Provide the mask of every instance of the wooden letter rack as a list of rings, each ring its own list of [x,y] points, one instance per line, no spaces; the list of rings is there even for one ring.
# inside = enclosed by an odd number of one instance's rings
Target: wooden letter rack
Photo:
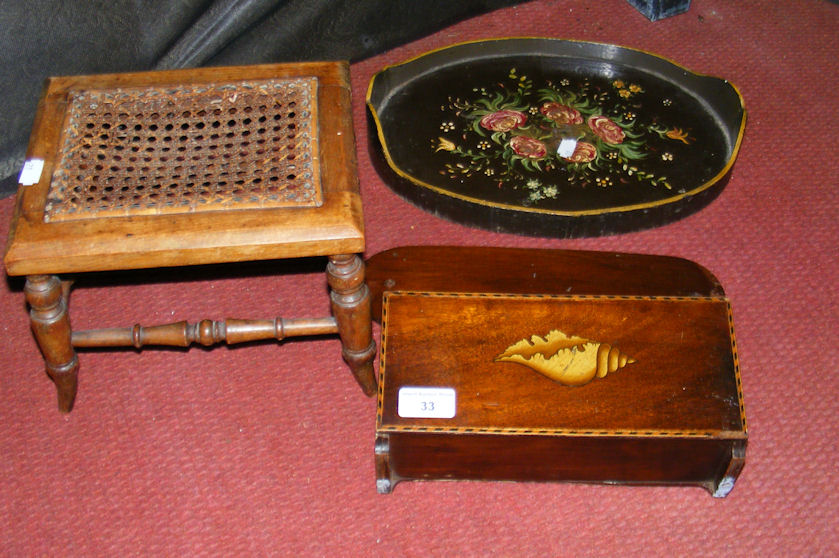
[[[563,481],[644,484],[701,485],[719,498],[729,493],[744,463],[747,433],[731,309],[718,282],[702,268],[686,260],[641,255],[514,249],[419,247],[399,248],[377,255],[367,263],[373,292],[384,294],[381,308],[382,338],[376,445],[377,488],[388,493],[397,482],[408,479],[445,479]]]

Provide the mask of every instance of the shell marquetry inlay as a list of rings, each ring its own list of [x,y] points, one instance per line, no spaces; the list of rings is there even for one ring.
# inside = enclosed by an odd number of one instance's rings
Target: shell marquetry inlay
[[[612,345],[570,335],[558,330],[552,330],[543,338],[534,334],[530,341],[523,339],[511,345],[500,355],[496,356],[495,361],[518,363],[528,367],[561,384],[571,386],[582,386],[596,378],[604,378],[608,373],[616,371],[637,361]]]

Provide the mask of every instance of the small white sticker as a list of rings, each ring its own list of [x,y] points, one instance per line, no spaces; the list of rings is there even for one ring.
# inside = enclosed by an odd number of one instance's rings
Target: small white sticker
[[[456,413],[456,394],[454,389],[439,387],[406,387],[399,388],[398,399],[398,416],[405,418],[453,418]]]
[[[44,164],[44,160],[40,159],[28,159],[24,164],[19,177],[19,184],[26,186],[37,184],[40,180],[40,179]]]
[[[576,139],[565,138],[561,140],[557,149],[557,152],[559,156],[564,158],[571,157],[576,149],[577,141]]]

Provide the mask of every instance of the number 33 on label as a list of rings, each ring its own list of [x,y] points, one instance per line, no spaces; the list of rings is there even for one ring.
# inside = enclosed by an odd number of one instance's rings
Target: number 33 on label
[[[414,387],[404,386],[399,389],[398,398],[398,415],[403,418],[453,418],[456,413],[456,394],[454,389],[442,387]]]

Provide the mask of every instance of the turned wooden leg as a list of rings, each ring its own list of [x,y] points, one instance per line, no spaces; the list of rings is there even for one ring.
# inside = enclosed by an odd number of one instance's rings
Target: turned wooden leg
[[[373,367],[373,362],[376,348],[372,336],[372,325],[370,295],[364,276],[364,263],[358,255],[346,255],[330,256],[327,268],[328,283],[331,289],[332,310],[337,322],[343,349],[343,356],[349,365],[364,393],[369,396],[376,393],[377,385]]]
[[[77,389],[78,358],[71,343],[71,328],[67,308],[67,299],[63,291],[59,278],[55,276],[38,275],[27,277],[25,288],[26,299],[30,306],[30,319],[33,332],[45,360],[47,372],[55,384],[57,390],[59,411],[68,412],[72,409]]]

